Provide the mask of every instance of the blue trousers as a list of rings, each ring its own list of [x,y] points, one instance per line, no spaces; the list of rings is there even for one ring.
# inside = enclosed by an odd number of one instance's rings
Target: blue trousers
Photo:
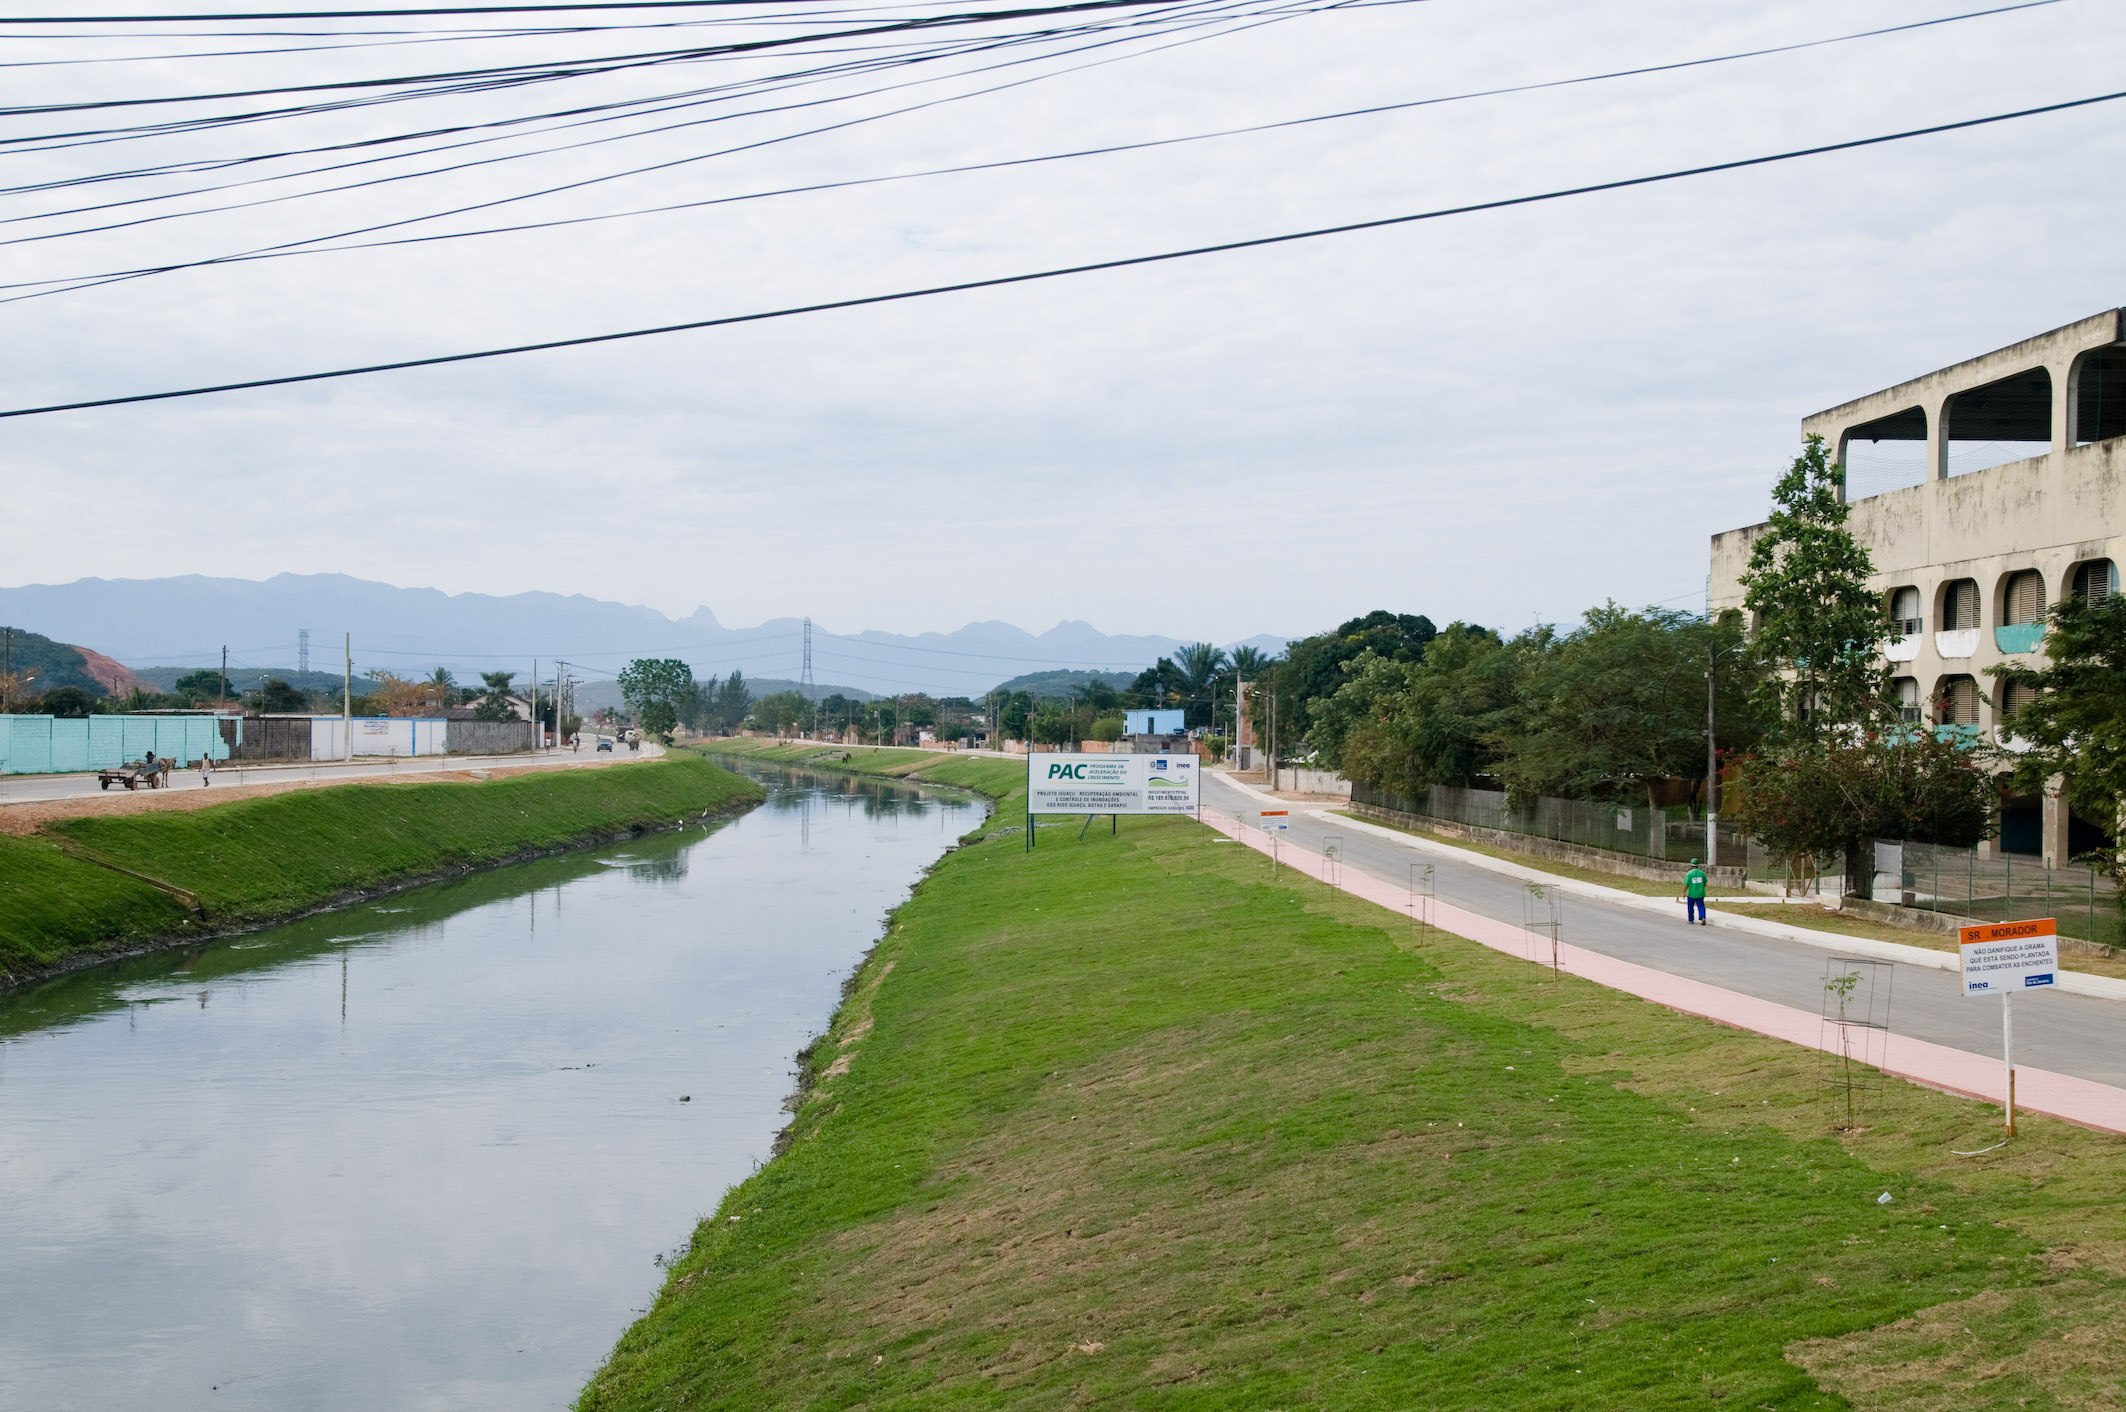
[[[1701,897],[1686,898],[1687,912],[1686,916],[1687,924],[1691,922],[1702,922],[1706,920],[1706,900]]]

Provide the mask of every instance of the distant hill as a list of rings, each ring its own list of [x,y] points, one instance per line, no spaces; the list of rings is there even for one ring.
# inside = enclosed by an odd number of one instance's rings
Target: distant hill
[[[311,666],[330,677],[350,633],[355,669],[423,676],[440,664],[470,684],[481,670],[508,668],[528,677],[535,658],[543,678],[559,658],[579,665],[591,679],[616,673],[633,657],[673,657],[688,661],[701,679],[738,669],[750,677],[786,681],[800,675],[804,619],[788,616],[745,628],[726,628],[706,606],[676,619],[650,608],[570,595],[531,593],[500,596],[394,586],[338,574],[283,574],[261,581],[191,575],[149,580],[82,579],[66,584],[0,588],[0,621],[30,624],[55,641],[81,643],[138,670],[219,663],[225,646],[232,665],[284,674],[297,659],[298,633],[310,630]],[[1177,637],[1152,634],[1110,635],[1079,621],[1066,621],[1038,634],[996,620],[939,633],[836,632],[816,621],[812,640],[816,676],[875,694],[915,691],[978,698],[1003,678],[1058,669],[1134,674],[1183,644]],[[1265,634],[1245,641],[1278,652],[1285,639]]]
[[[19,692],[24,697],[37,696],[61,687],[75,687],[94,699],[107,695],[106,687],[92,672],[90,663],[79,648],[21,628],[14,628],[9,632],[4,653],[6,664],[15,674],[27,678]]]
[[[622,695],[617,680],[606,679],[577,683],[574,692],[575,709],[586,714],[608,707],[618,710],[622,704]],[[748,676],[746,680],[748,688],[755,698],[783,691],[802,690],[801,682],[777,678],[755,678]],[[852,687],[821,683],[813,689],[817,699],[823,700],[837,693],[855,702],[878,699],[875,694]]]
[[[233,694],[255,692],[265,678],[279,678],[298,690],[307,693],[339,693],[343,685],[342,674],[313,671],[305,673],[290,668],[232,666],[227,675]],[[140,668],[134,673],[156,691],[168,693],[173,690],[177,678],[198,670],[220,672],[219,660],[188,665]],[[357,673],[351,683],[354,694],[361,695],[375,689],[376,681]],[[475,679],[460,685],[478,685]]]
[[[1129,685],[1137,674],[1129,672],[1050,671],[1022,675],[1001,683],[995,690],[1008,693],[1026,692],[1035,699],[1068,699],[1073,687],[1082,688],[1097,679],[1118,690]]]

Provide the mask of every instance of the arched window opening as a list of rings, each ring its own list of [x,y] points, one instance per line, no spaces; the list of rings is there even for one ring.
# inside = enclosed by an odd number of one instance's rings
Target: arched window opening
[[[1940,725],[1976,726],[1978,722],[1978,694],[1975,680],[1969,676],[1944,677],[1936,694],[1936,721]]]
[[[2009,717],[2033,704],[2037,698],[2038,693],[2036,688],[2025,683],[2009,683],[2003,690],[2000,704],[2003,715]]]
[[[2118,573],[2114,561],[2105,559],[2088,561],[2076,566],[2072,572],[2070,592],[2073,596],[2099,602],[2107,599],[2118,591]]]
[[[1945,456],[1944,475],[1953,477],[2044,454],[2051,449],[2052,376],[2041,366],[1950,397],[1944,408]]]
[[[1899,709],[1900,720],[1907,724],[1918,724],[1922,718],[1919,682],[1913,677],[1898,677],[1893,680],[1892,685]]]
[[[2073,383],[2075,389],[2073,441],[2078,445],[2126,435],[2126,345],[2115,344],[2083,354],[2076,362]]]
[[[1977,583],[1969,578],[1952,581],[1944,586],[1941,611],[1942,631],[1959,631],[1975,629],[1981,626],[1980,601]]]
[[[1846,430],[1840,457],[1846,475],[1846,497],[1850,501],[1920,484],[1927,479],[1926,461],[1927,419],[1924,409],[1916,407]]]
[[[1914,636],[1924,631],[1924,621],[1920,591],[1914,585],[1896,588],[1891,595],[1890,613],[1893,620],[1893,633],[1898,636]]]
[[[2003,595],[2003,622],[2008,625],[2034,624],[2042,620],[2046,607],[2045,587],[2042,575],[2035,571],[2023,571],[2008,576]]]

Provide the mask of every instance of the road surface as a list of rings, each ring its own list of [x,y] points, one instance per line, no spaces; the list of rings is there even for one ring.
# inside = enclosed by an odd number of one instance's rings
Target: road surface
[[[1726,929],[1686,926],[1680,902],[1672,919],[1580,896],[1564,897],[1562,939],[1584,948],[1812,1013],[1821,1013],[1828,950]],[[1291,810],[1288,840],[1318,854],[1327,835],[1341,836],[1343,865],[1399,888],[1409,887],[1412,862],[1431,865],[1438,900],[1519,927],[1524,919],[1525,884],[1517,878],[1309,813],[1321,804],[1278,802]],[[2041,990],[2024,993],[2015,1013],[2015,1062],[2126,1088],[2126,1002]],[[1955,972],[1898,965],[1891,990],[1890,1027],[1895,1033],[1998,1059],[2001,1052],[2001,1007],[1988,998],[1964,998]],[[1244,790],[1217,773],[1206,773],[1202,789],[1204,806],[1245,821],[1266,805],[1260,794]]]

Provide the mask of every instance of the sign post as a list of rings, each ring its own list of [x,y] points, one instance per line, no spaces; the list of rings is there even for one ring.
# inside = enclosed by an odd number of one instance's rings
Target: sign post
[[[1038,814],[1086,814],[1090,818],[1100,813],[1142,815],[1198,814],[1199,808],[1199,757],[1192,754],[1091,754],[1048,752],[1028,755],[1027,852],[1034,848]]]
[[[1268,837],[1273,866],[1273,877],[1277,872],[1279,864],[1278,839],[1280,834],[1289,830],[1290,812],[1284,809],[1266,809],[1259,811],[1260,826]]]
[[[1999,994],[2002,1002],[2005,1128],[2008,1134],[2014,1134],[2014,1068],[2012,1056],[2012,995],[2018,990],[2053,986],[2058,968],[2057,927],[2054,917],[2012,922],[1967,926],[1959,929],[1959,951],[1963,994],[1967,996]]]

